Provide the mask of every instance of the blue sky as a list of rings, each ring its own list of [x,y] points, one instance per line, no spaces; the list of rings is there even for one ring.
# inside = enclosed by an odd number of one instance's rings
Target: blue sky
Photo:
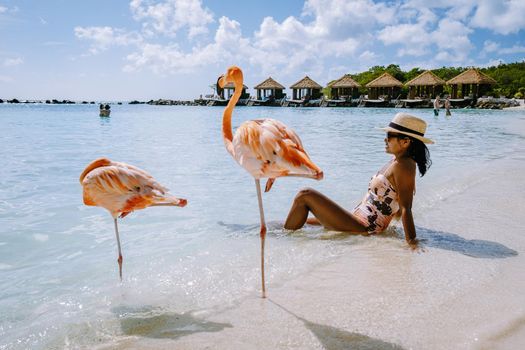
[[[486,66],[525,60],[525,0],[498,1],[488,0],[411,0],[391,2],[368,0],[292,0],[238,1],[164,0],[90,1],[68,0],[26,1],[0,0],[0,98],[41,99],[107,100],[192,99],[211,92],[210,86],[229,65],[236,64],[244,70],[246,85],[251,88],[270,76],[288,87],[306,75],[323,85],[347,73],[356,73],[377,65],[399,64],[403,69],[451,66]]]

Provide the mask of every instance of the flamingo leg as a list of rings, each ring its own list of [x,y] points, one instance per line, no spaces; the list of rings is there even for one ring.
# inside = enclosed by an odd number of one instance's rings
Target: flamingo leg
[[[261,267],[262,289],[262,298],[266,298],[265,280],[264,261],[264,251],[265,245],[266,227],[263,206],[261,190],[260,185],[260,179],[255,179],[260,215],[261,227],[260,231],[261,249]]]
[[[123,260],[121,252],[121,245],[119,235],[117,222],[117,218],[114,218],[115,231],[116,235],[118,249],[118,253],[119,257],[118,256],[119,272],[120,279],[122,282],[122,262]]]

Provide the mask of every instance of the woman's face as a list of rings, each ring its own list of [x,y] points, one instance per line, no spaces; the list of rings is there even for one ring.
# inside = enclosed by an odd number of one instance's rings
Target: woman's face
[[[385,152],[391,154],[400,154],[405,152],[408,147],[410,141],[406,135],[389,132],[384,139],[385,143]]]

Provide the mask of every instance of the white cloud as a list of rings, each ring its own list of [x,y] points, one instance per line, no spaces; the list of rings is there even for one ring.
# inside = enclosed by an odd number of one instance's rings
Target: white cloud
[[[473,31],[462,23],[462,22],[446,18],[439,22],[438,28],[432,33],[432,40],[437,46],[438,52],[435,58],[440,61],[444,61],[449,64],[461,63],[466,61],[473,46],[468,36]]]
[[[378,30],[377,37],[387,46],[397,46],[397,56],[404,57],[423,57],[435,52],[431,61],[448,64],[465,63],[469,58],[469,54],[474,47],[469,37],[474,31],[463,22],[464,18],[457,16],[457,12],[466,15],[472,12],[474,4],[468,0],[458,4],[449,0],[437,1],[430,5],[420,0],[412,0],[404,2],[397,12],[397,22]],[[439,17],[438,12],[445,13]]]
[[[474,25],[478,26],[486,11],[494,6],[494,2],[471,0],[436,0],[429,4],[427,0],[406,0],[402,2],[384,2],[376,0],[306,0],[300,16],[290,16],[281,21],[271,17],[264,18],[255,32],[243,35],[241,23],[224,16],[219,18],[213,32],[211,23],[215,23],[213,13],[202,5],[202,0],[130,0],[130,11],[141,27],[137,33],[110,27],[78,27],[74,29],[77,38],[91,41],[90,53],[95,54],[114,46],[129,46],[130,50],[126,57],[125,71],[150,70],[159,74],[189,72],[211,66],[237,64],[254,68],[261,75],[273,74],[277,71],[286,76],[306,73],[313,76],[317,74],[324,76],[334,74],[332,66],[365,69],[385,61],[392,62],[392,50],[406,62],[420,63],[426,67],[440,65],[471,64],[474,46],[471,41]],[[507,54],[524,52],[524,48],[518,45],[508,48],[500,48],[498,43],[486,40],[480,55],[491,53]],[[505,18],[512,18],[511,23],[521,23],[510,13],[509,6],[515,4],[515,0],[509,0],[499,9]],[[496,23],[489,29],[501,31],[503,27]],[[191,41],[195,37],[209,32],[197,42]]]
[[[390,23],[395,19],[396,7],[389,7],[383,3],[376,3],[370,0],[356,0],[352,1],[342,0],[307,0],[304,6],[303,15],[311,15],[315,18],[312,24],[313,29],[324,36],[329,35],[337,40],[359,33],[366,32],[377,24],[386,24]]]
[[[14,6],[10,8],[6,7],[7,6],[0,5],[0,14],[9,12],[10,13],[17,13],[19,10],[20,9],[16,6]]]
[[[417,56],[422,56],[428,52],[427,47],[432,44],[430,37],[431,35],[422,23],[411,24],[409,23],[397,24],[399,25],[388,26],[378,32],[378,38],[386,45],[397,45],[402,47],[398,49],[398,56],[404,56],[408,55]]]
[[[255,32],[252,44],[255,49],[263,53],[259,62],[264,68],[275,70],[278,66],[284,70],[290,69],[305,71],[319,72],[319,68],[324,66],[324,60],[329,57],[336,58],[345,57],[349,59],[355,58],[360,52],[375,41],[370,28],[393,21],[395,16],[395,7],[390,7],[381,3],[377,4],[368,0],[347,1],[343,0],[310,0],[305,2],[302,19],[291,16],[280,23],[271,17],[266,17],[261,24],[259,30]]]
[[[3,66],[10,67],[19,65],[23,63],[23,59],[19,57],[15,58],[8,58],[4,59],[3,64]]]
[[[191,52],[185,53],[177,44],[166,45],[143,43],[138,46],[139,51],[131,54],[127,56],[128,63],[124,68],[125,71],[134,71],[144,69],[150,69],[156,73],[174,72],[189,72],[197,68],[220,61],[243,56],[243,51],[250,50],[247,39],[242,38],[239,23],[226,17],[222,17],[219,21],[219,27],[216,32],[214,42],[202,47],[195,47]]]
[[[516,33],[525,28],[525,1],[521,0],[507,0],[503,1],[499,0],[480,0],[477,6],[474,14],[472,18],[471,23],[474,27],[490,29],[497,33],[506,35],[507,34]]]
[[[484,42],[484,45],[482,51],[484,52],[491,53],[499,50],[500,45],[497,43],[490,40],[488,40]]]
[[[151,35],[158,33],[169,36],[175,36],[178,31],[184,28],[188,29],[188,37],[192,38],[197,35],[208,33],[207,25],[213,22],[213,16],[209,9],[203,7],[201,0],[173,0],[161,1],[151,5],[151,1],[146,2],[143,0],[132,0],[130,6],[133,16],[138,21],[143,22],[143,28],[145,32]]]
[[[503,48],[498,51],[498,53],[503,54],[510,54],[521,53],[525,53],[525,47],[523,46],[515,45],[509,48]]]
[[[141,36],[134,33],[129,33],[123,30],[106,26],[104,27],[75,27],[74,31],[77,38],[92,41],[93,43],[90,49],[91,54],[96,54],[107,49],[112,46],[124,46],[138,43],[142,40]]]

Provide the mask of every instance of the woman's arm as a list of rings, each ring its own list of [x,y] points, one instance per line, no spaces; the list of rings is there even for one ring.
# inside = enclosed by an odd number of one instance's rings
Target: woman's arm
[[[411,210],[415,185],[416,166],[414,162],[410,160],[406,160],[397,163],[393,168],[393,176],[395,181],[398,194],[398,198],[403,226],[407,243],[413,247],[417,246],[416,233],[412,212]]]

